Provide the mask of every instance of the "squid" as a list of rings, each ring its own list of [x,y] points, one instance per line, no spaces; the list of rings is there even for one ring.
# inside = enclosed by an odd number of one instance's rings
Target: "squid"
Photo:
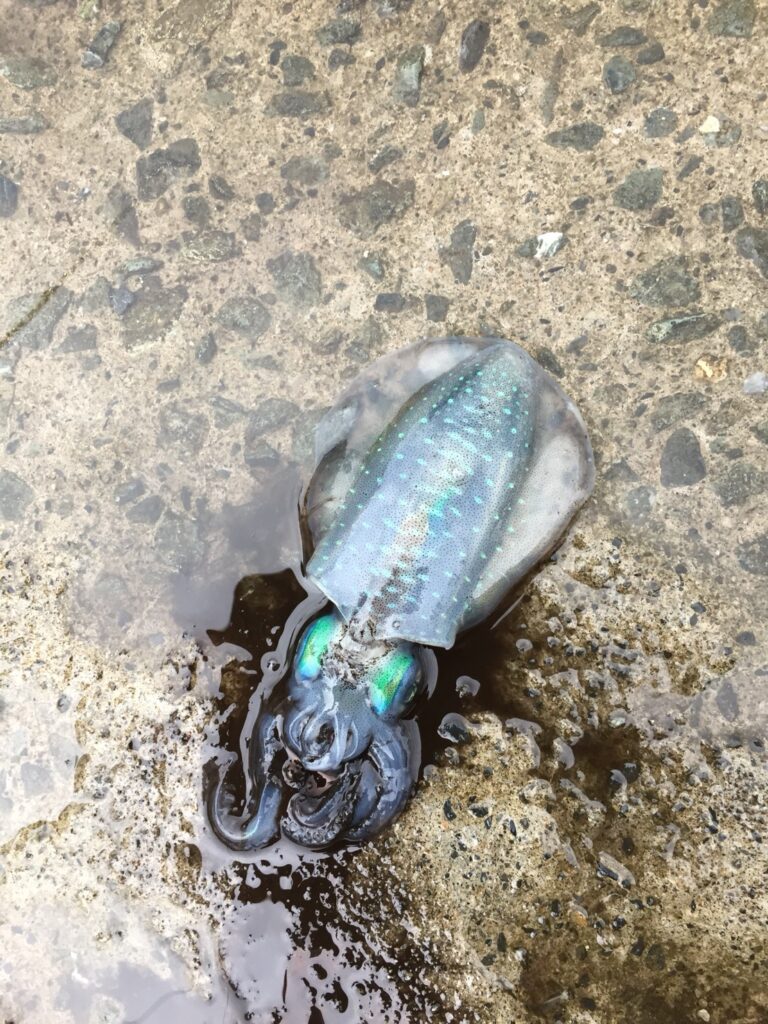
[[[450,648],[460,633],[481,623],[550,554],[594,487],[594,461],[586,428],[578,409],[549,374],[518,345],[505,339],[453,337],[423,341],[375,362],[358,377],[316,427],[314,469],[305,496],[305,516],[313,546],[305,574],[323,606],[289,640],[289,667],[281,684],[265,691],[247,725],[246,802],[237,815],[225,772],[210,788],[208,812],[215,833],[234,850],[262,849],[282,836],[312,850],[363,842],[378,834],[403,811],[414,789],[420,766],[420,738],[415,713],[437,684],[434,648]]]

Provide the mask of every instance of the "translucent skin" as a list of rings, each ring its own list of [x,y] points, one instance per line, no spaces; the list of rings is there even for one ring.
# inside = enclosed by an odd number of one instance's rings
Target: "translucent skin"
[[[577,411],[552,378],[524,350],[509,342],[491,338],[471,347],[464,339],[458,351],[470,353],[426,384],[405,403],[363,457],[344,496],[336,500],[333,517],[320,534],[306,573],[347,620],[366,624],[374,638],[407,640],[437,647],[451,648],[459,631],[486,618],[502,598],[551,548],[592,487],[592,460],[584,426]]]
[[[509,590],[549,553],[592,488],[594,472],[590,445],[579,412],[551,377],[519,347],[501,339],[455,339],[423,343],[374,365],[318,426],[318,463],[307,495],[308,519],[316,545],[306,573],[336,610],[311,622],[297,644],[285,700],[273,711],[262,709],[250,749],[251,804],[242,819],[227,818],[223,790],[217,788],[210,812],[216,829],[231,846],[264,846],[282,832],[300,844],[319,848],[339,841],[358,842],[377,833],[404,808],[419,768],[419,732],[410,714],[426,684],[427,646],[451,647],[458,632],[486,618]],[[402,391],[386,391],[392,380],[403,384]]]

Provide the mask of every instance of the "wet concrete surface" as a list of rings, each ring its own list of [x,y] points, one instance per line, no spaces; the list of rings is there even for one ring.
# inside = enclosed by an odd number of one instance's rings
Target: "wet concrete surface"
[[[765,10],[750,0],[508,5],[345,0],[340,4],[3,0],[0,4],[0,529],[3,593],[0,639],[0,1008],[8,1021],[244,1020],[323,1021],[762,1021],[768,1012],[765,941],[768,540],[765,491],[768,478],[768,210]],[[291,610],[292,592],[260,582],[301,562],[297,504],[317,419],[364,364],[423,335],[498,334],[521,342],[577,401],[590,429],[598,466],[596,490],[562,549],[503,623],[470,636],[441,661],[446,707],[468,720],[459,743],[433,742],[424,780],[397,826],[363,851],[302,858],[288,847],[238,860],[210,837],[201,803],[204,763],[224,744],[230,750],[256,677],[246,666],[270,647]],[[249,578],[249,636],[223,643],[237,582]],[[462,674],[480,682],[475,697],[452,693]]]

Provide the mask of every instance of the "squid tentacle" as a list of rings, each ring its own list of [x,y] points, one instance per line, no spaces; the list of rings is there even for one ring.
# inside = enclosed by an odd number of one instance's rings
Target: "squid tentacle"
[[[343,773],[328,792],[310,796],[304,791],[296,793],[290,800],[283,821],[283,832],[286,837],[301,845],[316,849],[322,849],[345,837],[345,830],[356,809],[356,801],[361,775],[361,766],[359,762],[350,762],[345,767]]]
[[[417,723],[411,719],[382,723],[368,750],[366,768],[360,787],[360,797],[344,837],[348,841],[356,842],[366,840],[378,833],[400,813],[410,796],[417,778],[421,751],[420,736]]]
[[[281,777],[275,763],[284,750],[280,737],[280,717],[264,711],[259,717],[257,728],[254,735],[254,747],[250,758],[253,780],[249,801],[249,810],[240,817],[232,815],[227,807],[227,803],[231,803],[231,791],[226,786],[226,773],[222,773],[209,793],[208,802],[209,819],[218,838],[231,848],[239,850],[258,849],[268,845],[278,837],[280,828],[280,819],[285,799]]]

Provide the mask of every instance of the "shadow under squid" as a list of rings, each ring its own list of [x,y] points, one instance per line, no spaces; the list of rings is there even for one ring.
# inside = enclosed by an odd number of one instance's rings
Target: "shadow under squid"
[[[304,493],[303,510],[310,549],[304,572],[312,591],[288,618],[275,655],[267,660],[241,736],[241,765],[209,766],[206,806],[214,833],[233,850],[262,849],[282,836],[314,850],[371,839],[400,814],[414,789],[420,767],[421,745],[415,713],[439,683],[434,648],[450,648],[459,634],[481,623],[549,555],[594,487],[592,448],[580,412],[554,379],[519,346],[503,339],[451,337],[425,340],[370,364],[354,381],[316,427],[314,470]],[[246,800],[237,812],[232,772],[243,769]]]

